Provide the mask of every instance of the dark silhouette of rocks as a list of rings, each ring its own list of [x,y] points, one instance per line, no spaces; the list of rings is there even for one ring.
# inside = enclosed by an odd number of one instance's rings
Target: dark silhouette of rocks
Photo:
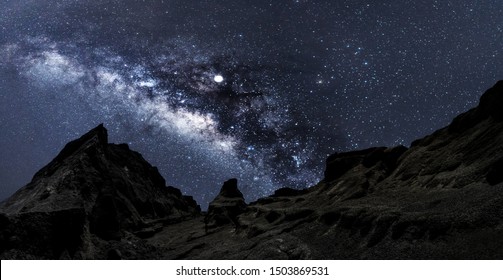
[[[126,144],[116,145],[108,143],[107,131],[102,124],[80,138],[67,144],[54,160],[37,172],[31,182],[17,192],[2,205],[2,209],[8,216],[3,236],[7,246],[22,250],[27,257],[44,258],[59,258],[64,254],[69,257],[81,258],[90,257],[88,252],[94,250],[94,238],[119,241],[126,237],[125,232],[141,234],[156,227],[160,223],[187,218],[199,213],[200,209],[192,198],[183,196],[179,190],[165,186],[165,181],[155,168],[145,161],[139,153],[130,150]]]
[[[239,227],[238,216],[246,210],[246,204],[243,195],[239,190],[237,184],[237,179],[230,179],[224,183],[218,195],[209,205],[205,220],[206,230],[227,224],[232,224],[237,228]]]
[[[125,145],[107,144],[106,129],[99,126],[79,139],[68,144],[56,158],[34,176],[33,180],[4,203],[0,217],[0,257],[5,258],[195,259],[503,259],[503,110],[503,82],[499,81],[481,97],[479,106],[455,118],[450,125],[412,143],[410,149],[402,146],[390,148],[382,147],[335,154],[328,158],[324,178],[317,185],[301,190],[281,188],[272,195],[247,204],[234,178],[226,182],[205,213],[201,213],[195,202],[175,188],[165,186],[164,180],[155,169]]]
[[[238,188],[237,183],[238,183],[237,179],[233,178],[225,182],[224,183],[218,195],[215,199],[216,200],[221,199],[219,198],[228,199],[242,199],[244,200],[243,194],[241,192]]]

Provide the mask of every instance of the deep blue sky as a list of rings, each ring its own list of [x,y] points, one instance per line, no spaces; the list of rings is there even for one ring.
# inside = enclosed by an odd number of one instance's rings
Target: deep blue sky
[[[111,141],[128,143],[159,169],[168,183],[195,197],[204,206],[213,198],[226,178],[237,177],[248,201],[265,195],[282,186],[307,187],[321,179],[325,157],[332,152],[378,146],[408,145],[412,141],[448,124],[454,116],[476,105],[481,94],[503,76],[503,2],[498,0],[418,1],[292,1],[237,0],[229,1],[56,1],[0,0],[0,176],[0,198],[5,198],[30,180],[32,175],[55,156],[64,144],[103,122],[108,129]],[[213,79],[219,74],[225,79],[219,83]]]

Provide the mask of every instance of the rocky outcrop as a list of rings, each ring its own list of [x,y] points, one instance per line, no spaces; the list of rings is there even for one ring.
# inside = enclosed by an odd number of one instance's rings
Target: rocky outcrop
[[[243,195],[239,190],[237,184],[237,179],[230,179],[224,183],[218,195],[209,205],[205,220],[206,230],[227,224],[231,224],[237,228],[239,227],[238,216],[244,212],[247,207]]]
[[[164,221],[183,219],[197,214],[201,211],[193,198],[183,196],[179,190],[171,187],[166,187],[165,181],[156,168],[147,163],[139,153],[130,150],[126,144],[117,145],[108,143],[107,131],[101,124],[80,138],[67,144],[54,160],[37,172],[31,182],[17,192],[1,206],[11,226],[18,232],[5,238],[9,240],[22,240],[20,244],[8,241],[9,246],[20,250],[18,245],[22,244],[23,251],[29,251],[33,257],[48,258],[59,258],[63,253],[73,257],[86,257],[93,244],[89,244],[93,236],[106,240],[120,240],[128,233],[143,233],[154,224]],[[53,249],[41,248],[36,244],[45,244]],[[34,234],[42,239],[26,238]],[[66,243],[64,236],[72,240]]]
[[[220,192],[211,203],[206,215],[202,215],[194,201],[182,195],[179,190],[167,186],[156,170],[125,145],[106,144],[106,130],[101,126],[68,145],[55,160],[35,175],[34,180],[7,201],[0,216],[0,250],[2,258],[129,258],[196,259],[497,259],[503,258],[503,113],[503,82],[499,82],[481,97],[479,106],[455,118],[450,125],[412,143],[410,149],[402,146],[391,148],[381,147],[332,155],[327,160],[324,179],[314,186],[301,190],[281,188],[272,195],[247,204],[234,178],[225,182]]]

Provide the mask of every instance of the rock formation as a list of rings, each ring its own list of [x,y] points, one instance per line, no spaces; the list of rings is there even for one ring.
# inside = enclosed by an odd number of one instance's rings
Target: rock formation
[[[234,178],[226,182],[206,213],[202,213],[194,201],[176,189],[167,186],[155,168],[146,163],[141,156],[124,145],[107,144],[106,130],[101,125],[79,139],[68,144],[54,160],[35,175],[32,181],[4,203],[0,217],[0,257],[5,258],[99,258],[225,259],[503,259],[503,136],[503,80],[481,96],[479,106],[455,118],[450,125],[412,143],[411,147],[377,148],[334,154],[327,159],[325,177],[316,185],[303,190],[284,188],[265,198],[246,204]]]
[[[209,205],[205,219],[206,233],[211,228],[218,227],[227,224],[231,224],[238,228],[239,228],[238,216],[246,210],[246,204],[243,195],[239,190],[237,184],[237,179],[230,179],[224,183],[219,194],[217,196]]]
[[[17,192],[2,205],[2,211],[9,216],[3,216],[4,227],[2,241],[4,249],[14,248],[8,255],[14,257],[57,258],[63,257],[78,258],[93,257],[94,239],[121,241],[127,232],[143,237],[155,233],[156,228],[160,229],[159,224],[181,220],[199,213],[200,209],[192,198],[183,196],[179,190],[171,187],[166,187],[164,180],[157,170],[144,160],[141,155],[130,150],[126,144],[116,145],[108,143],[107,131],[102,124],[80,138],[67,144],[54,160],[37,172],[29,184]]]

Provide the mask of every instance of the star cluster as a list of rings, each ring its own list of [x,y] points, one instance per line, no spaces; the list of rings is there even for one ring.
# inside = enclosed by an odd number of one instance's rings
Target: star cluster
[[[280,4],[273,1],[127,1],[3,1],[0,16],[0,103],[0,187],[4,198],[28,181],[32,174],[51,159],[64,144],[101,122],[105,123],[113,142],[127,142],[160,169],[167,182],[194,196],[204,207],[216,194],[222,182],[236,176],[247,199],[252,200],[268,194],[278,187],[307,187],[321,180],[325,156],[333,152],[377,146],[407,145],[411,141],[445,125],[457,114],[476,105],[479,94],[502,76],[503,23],[503,4],[499,1],[372,1],[285,1]]]

